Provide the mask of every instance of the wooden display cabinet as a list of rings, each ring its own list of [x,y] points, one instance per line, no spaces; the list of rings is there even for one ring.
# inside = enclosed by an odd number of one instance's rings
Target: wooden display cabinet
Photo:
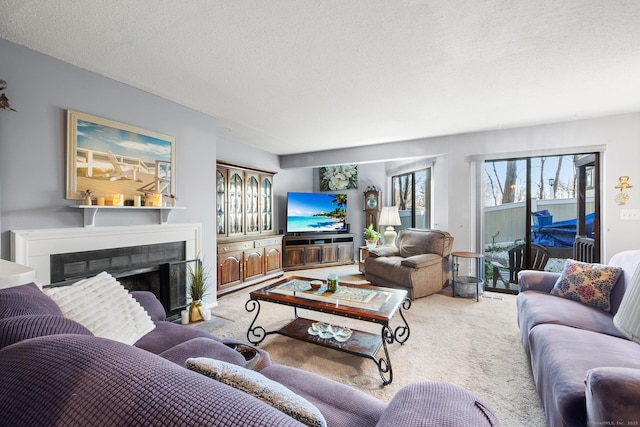
[[[273,172],[260,170],[218,161],[216,173],[216,204],[217,266],[217,282],[218,294],[223,294],[264,280],[282,275],[282,236],[276,236],[274,231],[273,204]]]

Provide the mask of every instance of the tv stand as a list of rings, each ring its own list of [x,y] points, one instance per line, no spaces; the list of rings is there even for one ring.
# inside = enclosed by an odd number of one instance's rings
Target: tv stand
[[[354,264],[354,234],[346,233],[312,233],[304,234],[302,233],[297,235],[288,235],[283,238],[283,269],[287,270],[350,264]]]

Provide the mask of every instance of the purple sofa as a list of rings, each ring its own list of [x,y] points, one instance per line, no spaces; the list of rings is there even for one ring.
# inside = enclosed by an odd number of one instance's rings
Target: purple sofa
[[[565,426],[640,425],[640,345],[625,338],[614,326],[613,318],[619,307],[627,286],[640,263],[640,251],[626,251],[613,256],[608,265],[622,268],[623,272],[611,292],[611,313],[579,302],[549,294],[561,274],[527,270],[519,273],[520,292],[517,298],[518,319],[523,347],[530,360],[535,383],[544,407],[546,419],[550,427]]]
[[[167,322],[161,304],[150,292],[132,292],[157,326],[133,345],[94,336],[87,328],[64,316],[54,302],[32,283],[0,290],[0,407],[3,425],[22,426],[83,426],[98,425],[121,426],[163,425],[198,426],[301,426],[300,422],[251,395],[186,368],[185,361],[189,358],[204,357],[251,368],[308,400],[320,411],[328,426],[499,426],[494,413],[478,396],[456,385],[438,382],[418,382],[406,386],[388,403],[355,389],[306,371],[272,363],[265,351],[235,340],[221,340],[198,329]]]

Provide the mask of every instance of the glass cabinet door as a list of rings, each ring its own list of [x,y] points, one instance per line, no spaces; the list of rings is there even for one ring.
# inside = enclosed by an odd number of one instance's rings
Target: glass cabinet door
[[[259,186],[258,175],[254,174],[247,174],[245,194],[246,200],[246,229],[247,233],[259,233],[259,209],[258,202]]]
[[[228,198],[228,235],[244,234],[244,224],[243,220],[244,216],[244,183],[243,172],[239,170],[229,169]]]
[[[249,235],[268,235],[274,233],[275,222],[273,215],[274,211],[273,204],[274,199],[273,188],[273,175],[266,171],[261,171],[253,169],[246,169],[242,167],[224,163],[216,163],[216,236],[224,240],[230,238],[234,239]]]
[[[227,204],[226,197],[227,175],[227,170],[223,168],[217,168],[216,175],[216,225],[217,235],[225,236],[227,232],[227,218],[226,214]]]
[[[261,228],[261,232],[271,232],[273,229],[273,196],[272,189],[273,185],[271,177],[263,176],[261,178],[261,190],[260,194],[261,198],[260,202]]]

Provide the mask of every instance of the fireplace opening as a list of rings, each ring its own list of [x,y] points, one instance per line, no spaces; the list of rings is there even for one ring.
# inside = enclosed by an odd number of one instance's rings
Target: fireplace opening
[[[187,305],[187,265],[195,260],[185,260],[185,242],[172,242],[165,243],[50,255],[51,286],[60,286],[69,285],[87,277],[91,277],[104,271],[112,275],[129,291],[150,291],[159,299],[165,310],[168,320],[172,321],[180,318],[180,311]]]

